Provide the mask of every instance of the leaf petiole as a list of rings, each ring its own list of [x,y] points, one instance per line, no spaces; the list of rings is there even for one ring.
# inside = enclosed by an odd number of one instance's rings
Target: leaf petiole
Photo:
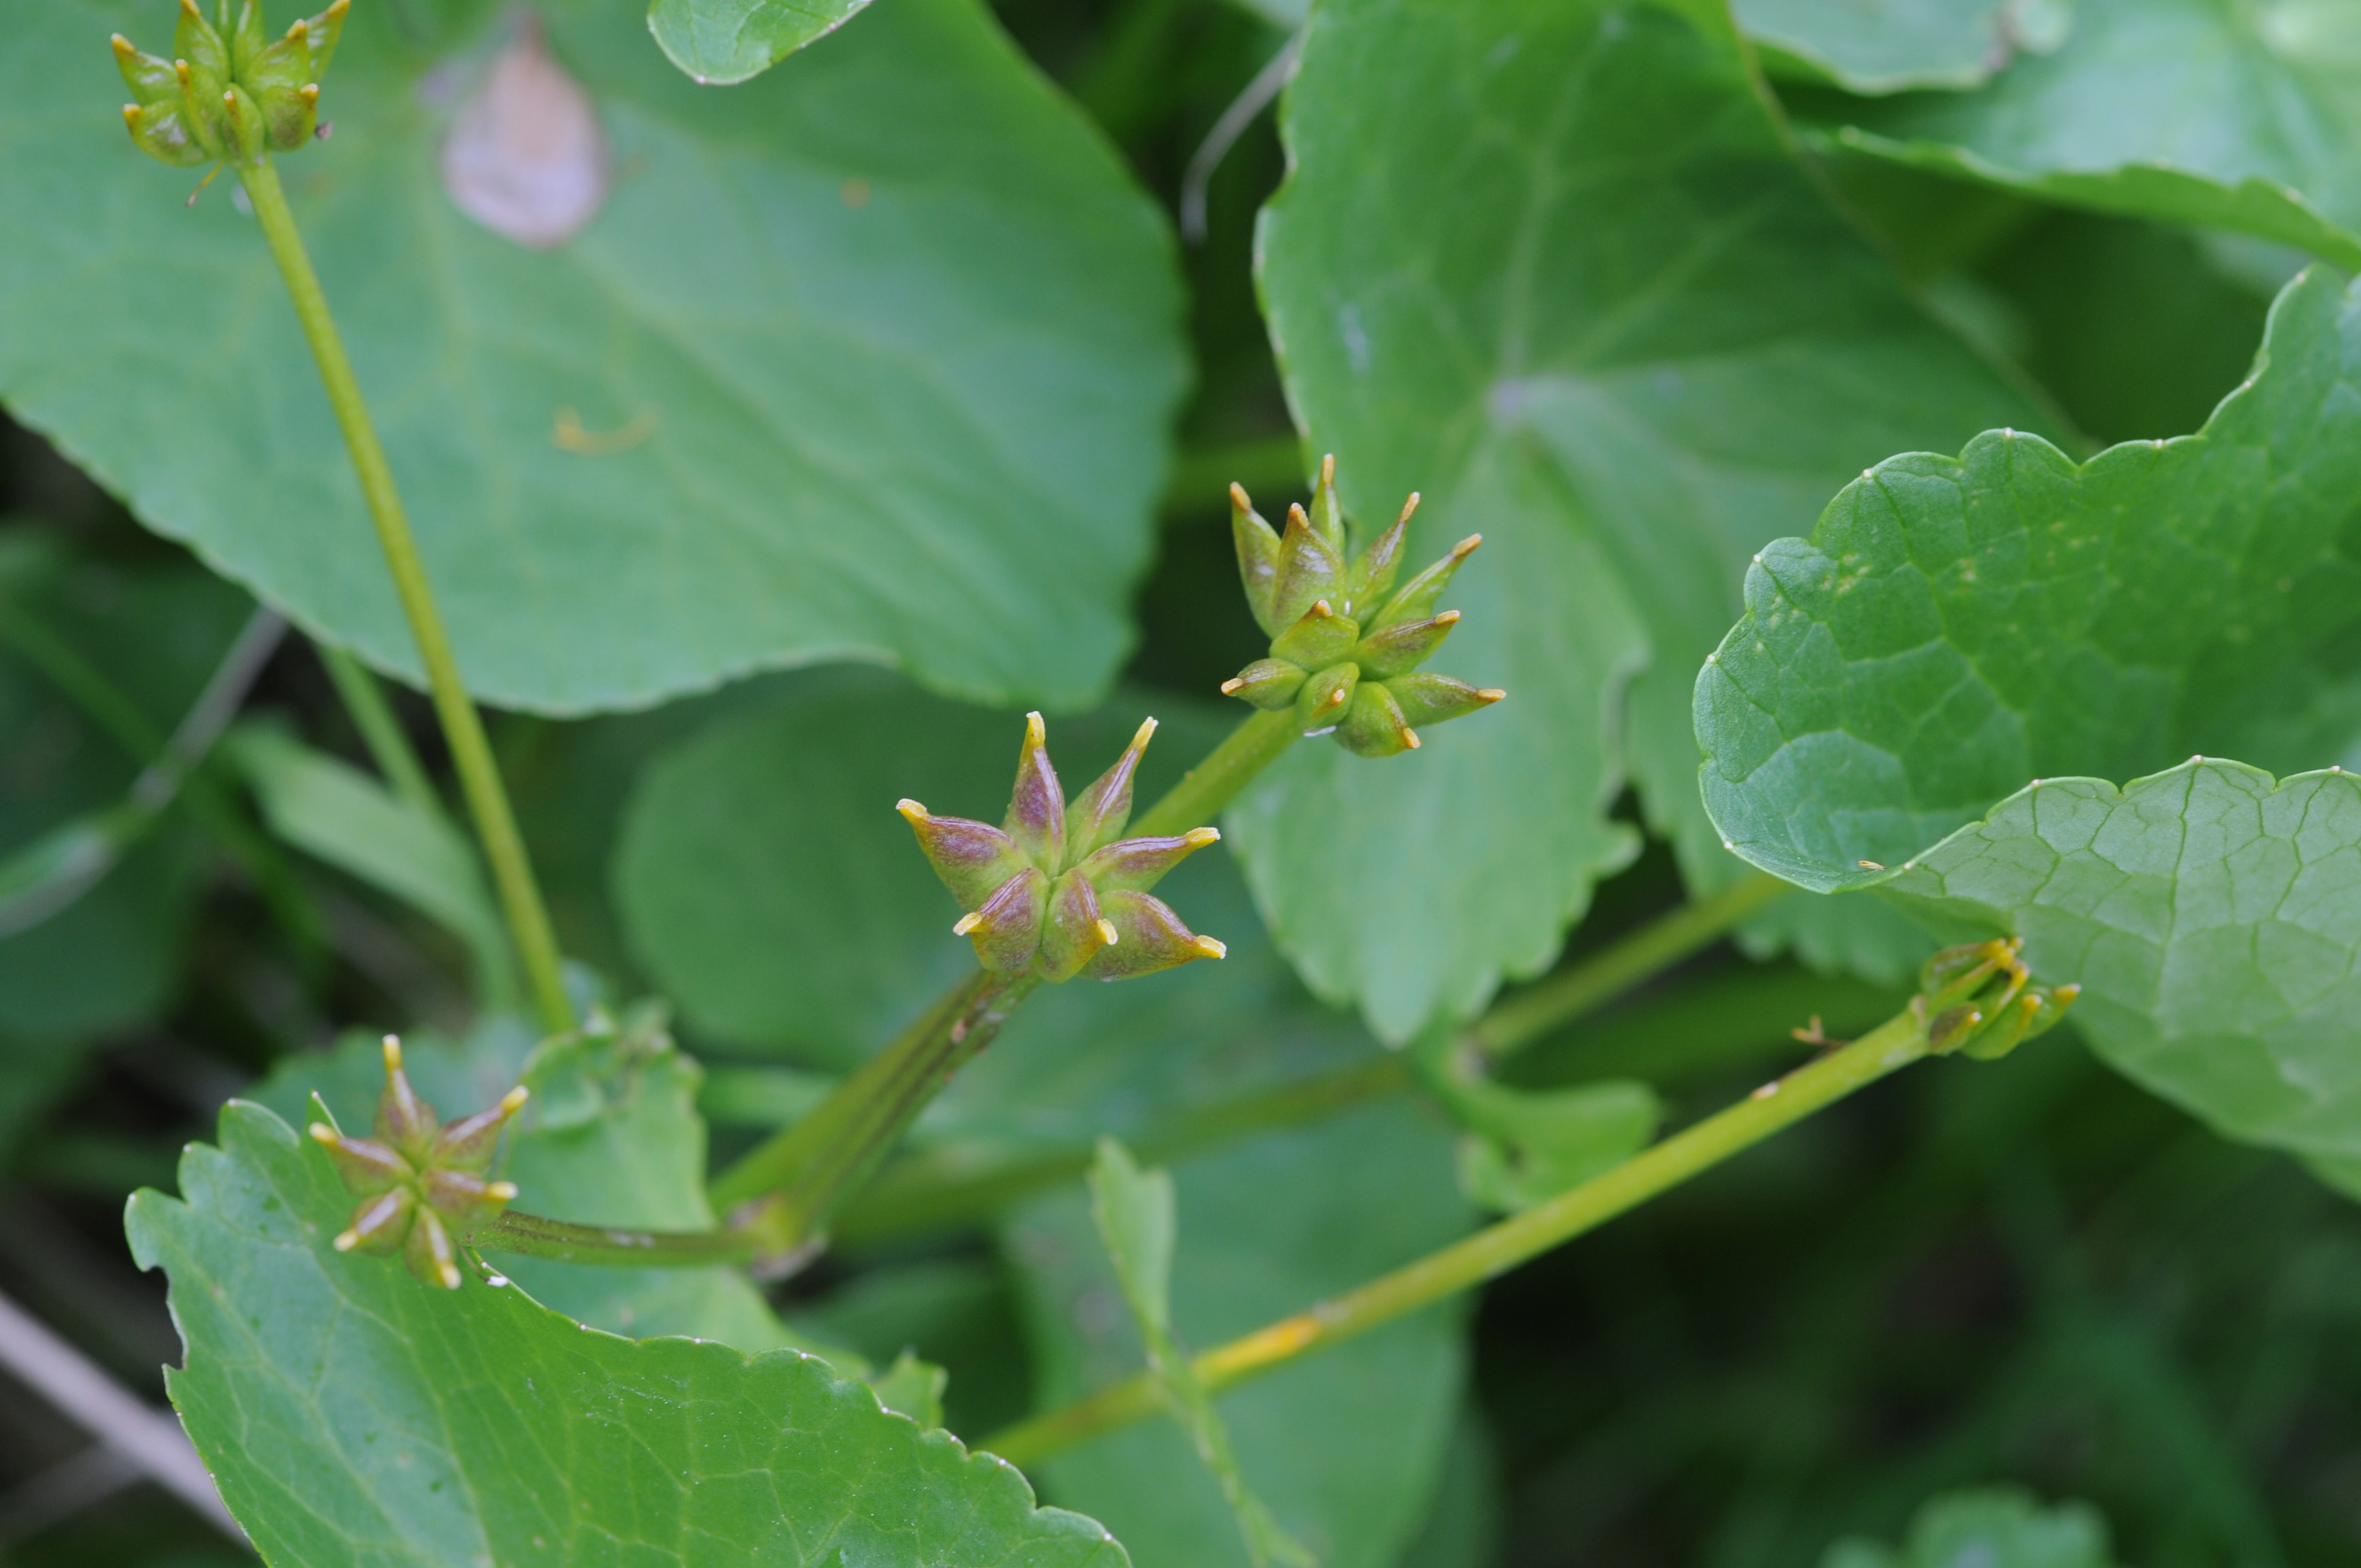
[[[431,695],[544,1029],[555,1033],[573,1029],[577,1021],[565,990],[556,942],[485,731],[462,680],[388,463],[316,274],[305,250],[274,165],[264,158],[237,170],[318,367],[428,678]]]
[[[1797,1069],[1740,1102],[1646,1150],[1593,1179],[1346,1293],[1201,1354],[1192,1365],[1204,1387],[1217,1392],[1309,1354],[1333,1346],[1485,1282],[1636,1207],[1805,1118],[1929,1054],[1923,1008],[1915,1003],[1861,1038]],[[1022,1466],[1156,1413],[1161,1407],[1155,1379],[1141,1375],[1113,1384],[1061,1409],[1022,1421],[976,1445]]]

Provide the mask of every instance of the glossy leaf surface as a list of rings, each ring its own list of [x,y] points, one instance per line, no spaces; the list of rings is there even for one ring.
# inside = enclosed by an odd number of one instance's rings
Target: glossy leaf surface
[[[1409,554],[1480,531],[1488,544],[1452,584],[1455,669],[1510,694],[1499,707],[1438,732],[1420,753],[1378,764],[1298,747],[1229,817],[1272,929],[1317,992],[1357,1002],[1381,1036],[1404,1039],[1433,1016],[1473,1012],[1500,980],[1546,966],[1595,876],[1629,852],[1605,812],[1628,764],[1652,818],[1674,834],[1693,885],[1731,874],[1694,800],[1687,688],[1695,665],[1729,625],[1747,555],[1814,514],[1841,478],[1895,450],[1955,444],[1988,424],[2039,422],[2030,404],[1915,308],[1880,258],[1838,216],[1792,156],[1736,37],[1713,5],[1346,0],[1315,14],[1284,121],[1297,171],[1265,215],[1261,272],[1290,393],[1317,450],[1334,450],[1353,516],[1388,519],[1407,489],[1424,494]]]
[[[2053,201],[2167,222],[2235,229],[2310,251],[2348,269],[2361,265],[2361,13],[2338,4],[2224,5],[2215,0],[2076,0],[2070,34],[2054,55],[2021,59],[1973,94],[1924,94],[1876,104],[1813,104],[1811,116],[1829,116],[1842,145]]]
[[[338,134],[285,166],[291,201],[376,416],[469,685],[491,702],[555,712],[640,705],[763,667],[841,657],[898,663],[946,690],[1071,705],[1101,690],[1130,637],[1122,604],[1145,559],[1166,413],[1180,383],[1176,287],[1163,225],[1102,142],[969,0],[910,0],[741,92],[703,92],[663,61],[628,5],[551,7],[547,48],[594,104],[614,178],[596,217],[557,249],[525,249],[464,217],[441,186],[435,150],[507,27],[490,5],[467,5],[431,51],[406,45],[384,6],[356,7],[324,99]],[[258,232],[218,187],[184,212],[190,180],[125,146],[108,32],[156,39],[167,5],[71,0],[25,13],[0,63],[0,203],[45,216],[0,245],[0,313],[24,325],[0,340],[0,397],[69,449],[142,516],[312,627],[394,671],[415,672],[412,645],[317,378]]]
[[[222,1116],[221,1146],[192,1146],[181,1168],[185,1201],[147,1190],[133,1200],[128,1226],[138,1260],[168,1269],[188,1364],[170,1377],[175,1402],[229,1504],[268,1560],[282,1562],[652,1563],[1122,1564],[1124,1552],[1091,1520],[1036,1508],[1017,1473],[881,1409],[866,1388],[790,1350],[757,1356],[680,1338],[631,1342],[582,1328],[511,1288],[422,1288],[389,1260],[337,1255],[327,1247],[349,1203],[323,1154],[265,1109],[235,1102]]]

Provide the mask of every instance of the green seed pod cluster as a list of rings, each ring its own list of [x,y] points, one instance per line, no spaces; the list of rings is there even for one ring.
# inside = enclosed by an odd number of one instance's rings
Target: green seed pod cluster
[[[1043,718],[1029,713],[1011,805],[1002,826],[930,814],[919,802],[905,798],[898,805],[939,876],[966,912],[952,930],[969,938],[986,970],[1062,981],[1079,975],[1112,981],[1154,972],[1199,959],[1224,957],[1223,943],[1193,933],[1149,889],[1191,853],[1221,839],[1217,829],[1202,826],[1180,836],[1120,838],[1131,814],[1135,773],[1157,724],[1148,718],[1112,768],[1069,803],[1048,756]]]
[[[1252,612],[1270,641],[1268,654],[1222,685],[1222,691],[1268,711],[1292,707],[1306,735],[1330,734],[1346,750],[1365,757],[1388,757],[1419,747],[1418,726],[1440,723],[1488,707],[1507,695],[1499,688],[1477,688],[1446,675],[1417,673],[1461,619],[1455,609],[1435,613],[1433,605],[1458,567],[1482,541],[1475,534],[1390,595],[1399,571],[1406,528],[1420,499],[1411,493],[1396,521],[1348,565],[1333,455],[1323,459],[1310,510],[1291,505],[1283,533],[1258,516],[1243,487],[1231,486],[1234,535],[1241,575]]]
[[[134,142],[152,156],[175,167],[223,161],[252,166],[269,151],[292,152],[313,137],[317,127],[318,85],[336,46],[351,0],[336,0],[318,16],[298,20],[275,40],[266,33],[258,0],[238,0],[234,22],[231,0],[215,0],[215,16],[208,21],[197,0],[181,0],[171,61],[141,52],[119,33],[112,40],[115,60],[135,101],[123,109]]]
[[[376,1113],[373,1139],[351,1138],[325,1123],[312,1123],[308,1134],[326,1150],[348,1190],[361,1199],[348,1227],[332,1242],[337,1252],[400,1253],[412,1273],[426,1283],[456,1289],[463,1283],[456,1255],[478,1226],[499,1214],[518,1194],[513,1183],[486,1179],[504,1125],[526,1102],[529,1091],[518,1086],[489,1108],[445,1127],[434,1108],[417,1096],[405,1075],[399,1039],[388,1035],[383,1043],[387,1081]]]
[[[1927,1020],[1929,1047],[1936,1055],[1958,1051],[1981,1059],[1999,1059],[2025,1041],[2053,1028],[2080,994],[2077,984],[2052,988],[2029,984],[2029,972],[2020,959],[2021,937],[1946,948],[1930,958],[1921,970],[1919,994],[1912,1003]]]

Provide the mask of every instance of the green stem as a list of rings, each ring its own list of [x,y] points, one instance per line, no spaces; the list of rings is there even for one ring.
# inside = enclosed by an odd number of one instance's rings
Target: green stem
[[[312,268],[274,166],[266,160],[238,170],[314,357],[424,666],[434,703],[545,1030],[570,1031],[577,1022],[565,991],[557,945],[480,720],[462,680],[388,464],[317,277]]]
[[[1744,919],[1794,889],[1790,883],[1758,871],[1709,897],[1679,907],[1572,967],[1497,1002],[1468,1032],[1471,1041],[1488,1058],[1503,1057],[1598,1009],[1645,980],[1711,944]]]
[[[816,1110],[761,1145],[711,1183],[711,1201],[722,1212],[772,1194],[769,1221],[796,1246],[819,1235],[838,1209],[871,1176],[948,1079],[991,1043],[1013,1010],[1041,982],[1038,978],[976,971],[850,1078]]]
[[[976,1158],[972,1148],[952,1144],[917,1150],[882,1171],[845,1209],[831,1234],[845,1245],[867,1245],[938,1232],[983,1220],[1025,1197],[1074,1181],[1091,1168],[1094,1148],[1081,1145],[1014,1157]],[[1129,1141],[1142,1162],[1166,1165],[1246,1136],[1313,1121],[1406,1088],[1411,1081],[1406,1057],[1393,1052],[1353,1066],[1246,1093],[1174,1118]]]
[[[469,1244],[478,1250],[545,1258],[577,1264],[672,1268],[712,1265],[744,1265],[772,1251],[758,1231],[730,1227],[700,1232],[666,1232],[580,1224],[508,1210],[477,1230]]]
[[[1174,836],[1213,822],[1243,788],[1299,739],[1301,728],[1292,707],[1255,713],[1243,721],[1159,800],[1131,822],[1126,832],[1133,836]]]
[[[1799,1068],[1743,1101],[1586,1183],[1376,1280],[1200,1355],[1193,1367],[1210,1391],[1224,1388],[1383,1325],[1487,1281],[1612,1219],[1927,1054],[1925,1026],[1915,1005],[1853,1043]],[[976,1444],[1022,1466],[1161,1409],[1156,1380],[1142,1374],[1115,1384],[1062,1409],[1030,1419]]]
[[[445,809],[377,677],[348,652],[325,642],[314,642],[315,650],[379,772],[399,798],[431,817],[443,817]]]
[[[1459,1037],[1491,1056],[1504,1055],[1585,1016],[1710,942],[1737,922],[1789,889],[1789,884],[1761,875],[1694,905],[1683,905],[1564,972],[1502,1000]],[[950,1146],[917,1153],[886,1168],[846,1209],[834,1233],[845,1244],[873,1243],[971,1223],[1023,1197],[1074,1179],[1090,1167],[1093,1151],[1079,1146],[978,1163],[969,1150]],[[1397,1054],[1222,1102],[1145,1135],[1135,1144],[1140,1158],[1167,1163],[1242,1135],[1306,1122],[1410,1086],[1409,1060]]]

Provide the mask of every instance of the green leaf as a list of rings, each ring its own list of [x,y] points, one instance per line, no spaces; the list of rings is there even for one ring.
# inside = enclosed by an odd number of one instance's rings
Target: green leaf
[[[631,6],[586,2],[547,8],[548,49],[590,95],[615,177],[595,218],[557,249],[528,250],[464,217],[442,188],[436,150],[502,34],[489,3],[467,5],[460,56],[413,55],[381,5],[356,8],[322,100],[338,134],[285,164],[291,199],[374,411],[470,687],[491,702],[553,712],[645,704],[763,667],[846,657],[900,663],[941,690],[1073,705],[1101,690],[1131,641],[1124,602],[1147,557],[1167,416],[1183,380],[1170,240],[1104,140],[1052,91],[973,0],[906,0],[744,91],[700,92],[652,50]],[[0,393],[143,517],[330,639],[414,677],[415,656],[324,398],[258,234],[218,187],[184,212],[190,180],[125,144],[107,33],[156,42],[170,17],[161,0],[66,0],[26,13],[0,62],[0,203],[45,215],[0,244]]]
[[[1628,838],[1605,817],[1627,762],[1652,822],[1675,836],[1693,888],[1733,874],[1694,801],[1689,674],[1730,621],[1747,555],[1809,518],[1841,479],[1892,451],[1956,443],[1989,424],[2043,422],[2027,400],[1926,317],[1796,162],[1726,19],[1710,5],[1343,0],[1315,10],[1284,122],[1296,172],[1264,217],[1262,280],[1291,400],[1320,450],[1335,450],[1347,508],[1357,519],[1389,518],[1407,489],[1423,492],[1411,558],[1474,531],[1488,543],[1453,583],[1455,671],[1510,694],[1499,707],[1436,733],[1419,754],[1372,766],[1323,748],[1297,748],[1229,817],[1272,929],[1319,993],[1357,1002],[1381,1036],[1402,1040],[1433,1017],[1473,1013],[1500,980],[1545,968],[1596,876],[1629,854]]]
[[[513,1288],[423,1288],[390,1260],[339,1255],[327,1246],[350,1203],[324,1154],[265,1109],[235,1102],[222,1115],[220,1147],[192,1146],[181,1168],[181,1201],[148,1190],[133,1198],[126,1226],[140,1264],[167,1268],[187,1364],[169,1377],[175,1404],[231,1508],[268,1561],[440,1565],[459,1563],[843,1563],[1121,1564],[1124,1552],[1092,1520],[1038,1508],[1016,1471],[882,1409],[868,1390],[792,1350],[757,1355],[680,1338],[631,1342],[585,1330]]]
[[[1470,1215],[1451,1185],[1449,1135],[1409,1105],[1396,1101],[1180,1165],[1173,1172],[1181,1225],[1172,1271],[1174,1331],[1183,1345],[1203,1348],[1265,1323],[1463,1235]],[[1418,1315],[1219,1398],[1241,1466],[1279,1520],[1327,1568],[1393,1568],[1428,1513],[1455,1429],[1464,1365],[1458,1310],[1449,1306]],[[1197,1463],[1180,1429],[1161,1421],[1127,1429],[1044,1463],[1038,1472],[1047,1494],[1111,1521],[1144,1568],[1244,1568],[1248,1555],[1218,1484]],[[1137,1370],[1143,1353],[1079,1190],[1028,1204],[1003,1228],[1003,1250],[1018,1274],[1041,1402],[1046,1408]]]
[[[1820,1568],[2110,1568],[2114,1561],[2105,1519],[2090,1504],[2070,1501],[2045,1508],[2032,1494],[2012,1486],[1956,1491],[1929,1500],[1914,1516],[1905,1545],[1898,1551],[1861,1539],[1847,1539],[1829,1546]]]
[[[0,551],[0,617],[9,624],[0,641],[0,852],[25,856],[48,835],[71,834],[84,845],[123,805],[140,769],[197,696],[252,608],[244,595],[191,565],[134,569],[74,558],[21,525]],[[121,849],[122,860],[58,913],[0,939],[0,1031],[54,1038],[94,1035],[133,1025],[167,1003],[176,981],[186,918],[202,887],[203,839],[184,821],[173,818]],[[106,723],[73,696],[40,652],[52,647],[109,686],[127,709]]]
[[[1836,145],[2068,204],[2167,222],[2235,229],[2309,251],[2349,269],[2361,266],[2361,20],[2347,5],[2307,0],[2271,5],[2224,5],[2216,0],[2077,0],[2071,34],[2053,55],[2020,60],[1973,94],[1928,94],[1880,102],[1815,103],[1811,112],[1830,116]]]
[[[866,6],[868,0],[819,0],[818,4],[796,4],[787,0],[650,0],[647,26],[668,59],[700,85],[731,85],[757,75],[791,53],[835,30]]]
[[[2254,376],[2193,437],[2119,444],[2080,466],[2040,438],[2001,430],[1976,437],[1959,460],[1919,453],[1892,459],[1837,494],[1811,537],[1772,543],[1746,577],[1747,613],[1696,682],[1696,716],[1707,809],[1742,858],[1823,892],[1871,883],[1898,865],[2031,779],[2071,773],[2122,779],[2195,752],[2236,756],[2281,772],[2333,762],[2361,730],[2361,682],[2351,657],[2361,628],[2361,539],[2351,532],[2351,496],[2361,482],[2361,413],[2343,389],[2361,369],[2361,301],[2333,274],[2315,268],[2277,302]]]
[[[1889,461],[1836,498],[1810,541],[1780,541],[1748,577],[1749,610],[1697,679],[1697,718],[1707,807],[1744,859],[1817,889],[1874,886],[1939,930],[2019,933],[2037,979],[2084,987],[2075,1017],[2101,1054],[2136,1080],[2236,1135],[2327,1158],[2361,1154],[2361,1087],[2344,1068],[2357,1047],[2353,974],[2361,948],[2361,784],[2334,770],[2285,778],[2204,756],[2117,788],[2109,783],[2191,752],[2241,755],[2280,769],[2328,762],[2361,735],[2361,682],[2352,660],[2361,595],[2350,499],[2361,482],[2361,412],[2346,392],[2355,375],[2356,300],[2334,276],[2315,269],[2280,297],[2254,378],[2194,437],[2117,446],[2079,467],[2039,439],[1992,432],[1955,460],[1919,454]]]
[[[1102,1137],[1089,1179],[1093,1219],[1142,1340],[1148,1364],[1172,1409],[1190,1433],[1199,1457],[1215,1478],[1235,1518],[1253,1568],[1263,1568],[1274,1562],[1312,1568],[1311,1556],[1279,1525],[1245,1481],[1225,1424],[1172,1333],[1170,1320],[1170,1273],[1177,1227],[1172,1181],[1168,1170],[1142,1170],[1118,1140]]]
[[[461,938],[473,959],[479,994],[489,1007],[500,1008],[512,1003],[516,990],[507,938],[473,847],[447,817],[420,810],[360,769],[273,729],[249,726],[229,736],[223,750],[254,791],[265,823],[275,835],[402,902]]]
[[[1977,86],[2005,65],[2017,48],[2031,45],[2040,53],[2055,48],[2065,34],[2074,0],[1739,0],[1731,6],[1736,18],[1777,74],[1832,83],[1860,93],[1888,93],[1914,88],[1958,89]]]

